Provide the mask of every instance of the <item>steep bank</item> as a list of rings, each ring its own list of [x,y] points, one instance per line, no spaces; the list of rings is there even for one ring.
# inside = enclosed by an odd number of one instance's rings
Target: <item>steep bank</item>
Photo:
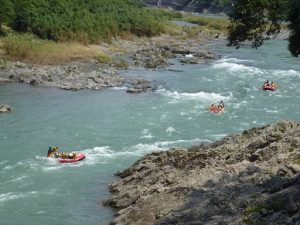
[[[240,134],[228,136],[221,140],[210,144],[204,144],[187,149],[173,149],[169,151],[149,154],[129,168],[117,174],[120,179],[110,185],[111,197],[105,204],[117,209],[117,216],[113,224],[197,224],[299,224],[300,216],[300,123],[284,120],[277,123],[259,128],[253,128]]]

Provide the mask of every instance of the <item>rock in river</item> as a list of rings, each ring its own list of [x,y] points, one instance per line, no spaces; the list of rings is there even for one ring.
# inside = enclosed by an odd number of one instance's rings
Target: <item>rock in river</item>
[[[0,113],[11,112],[12,111],[12,107],[8,105],[2,104],[4,105],[0,104]]]

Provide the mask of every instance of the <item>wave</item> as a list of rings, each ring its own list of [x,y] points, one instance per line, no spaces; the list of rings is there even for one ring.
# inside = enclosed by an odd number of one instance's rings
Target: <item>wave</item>
[[[114,150],[109,146],[95,147],[90,149],[86,149],[80,152],[85,153],[86,159],[76,163],[59,163],[56,159],[52,158],[48,158],[44,156],[37,156],[34,158],[20,161],[13,165],[7,165],[3,170],[13,170],[15,169],[24,171],[28,170],[37,172],[41,170],[45,172],[50,172],[63,169],[66,167],[74,167],[89,166],[97,164],[104,164],[111,163],[111,160],[132,157],[140,157],[151,152],[168,150],[169,148],[177,146],[183,146],[196,144],[205,142],[206,143],[211,142],[211,140],[205,139],[200,139],[197,138],[189,140],[160,141],[152,143],[140,143],[135,145],[129,146],[123,148],[118,150]],[[20,176],[20,177],[10,181],[18,182],[28,177],[24,176]],[[175,128],[169,127],[165,132],[175,132]],[[8,195],[7,199],[8,198],[12,198],[19,197],[21,196]],[[2,197],[3,199],[7,197]],[[0,199],[1,202],[1,196]]]
[[[172,133],[176,131],[176,129],[172,127],[168,127],[165,132],[170,136],[172,135]]]
[[[157,90],[157,93],[161,94],[165,96],[170,97],[175,100],[177,101],[180,100],[186,101],[191,100],[202,101],[207,102],[224,100],[227,101],[232,97],[232,93],[231,92],[229,96],[224,96],[220,94],[214,93],[203,92],[189,93],[180,93],[176,91],[172,92],[164,89],[159,89],[161,90]]]
[[[0,194],[0,202],[4,202],[17,199],[21,199],[31,196],[35,195],[39,192],[35,191],[31,191],[31,192],[24,193],[16,192],[11,192]]]
[[[252,63],[256,61],[249,59],[245,59],[231,58],[225,57],[217,61],[222,62],[233,62],[237,63],[242,62],[250,62]]]
[[[186,140],[163,141],[160,141],[152,143],[141,143],[134,145],[126,147],[118,151],[112,150],[109,146],[99,147],[95,147],[92,149],[88,149],[83,151],[83,152],[86,156],[86,161],[90,160],[94,162],[98,160],[105,160],[111,158],[121,158],[131,156],[141,156],[155,151],[166,150],[177,145],[187,145],[185,144],[191,145],[206,142],[204,143],[212,142],[210,141],[212,140],[195,138],[196,139]]]
[[[213,68],[218,69],[224,69],[231,72],[239,72],[239,75],[245,72],[248,76],[250,74],[272,76],[285,76],[296,77],[300,77],[300,72],[292,69],[287,70],[277,69],[279,70],[275,70],[261,69],[253,66],[249,66],[242,63],[246,63],[248,62],[252,63],[256,61],[251,60],[248,60],[233,58],[224,58],[217,61],[213,64]]]
[[[300,72],[292,69],[288,70],[271,70],[272,75],[277,76],[285,76],[296,77],[300,77]]]
[[[3,165],[7,163],[9,161],[7,160],[3,160],[5,161],[1,161],[0,164],[1,165]]]
[[[217,61],[213,66],[213,68],[218,69],[224,69],[231,72],[237,72],[242,73],[240,72],[247,73],[247,75],[252,74],[256,74],[263,75],[267,73],[265,70],[260,69],[256,67],[243,65],[244,64],[233,63],[235,62]]]
[[[151,132],[147,129],[145,129],[141,132],[143,136],[139,137],[142,138],[149,139],[153,138],[153,136]]]

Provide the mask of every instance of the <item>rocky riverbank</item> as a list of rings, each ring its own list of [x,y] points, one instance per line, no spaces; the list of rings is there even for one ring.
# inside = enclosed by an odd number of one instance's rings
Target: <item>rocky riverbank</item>
[[[144,67],[147,69],[154,69],[170,65],[169,59],[174,58],[178,59],[181,63],[186,64],[205,63],[207,60],[216,59],[218,56],[205,50],[205,39],[202,34],[195,38],[187,39],[183,38],[185,34],[177,36],[163,35],[159,37],[149,38],[142,38],[134,37],[130,40],[124,40],[116,39],[110,44],[104,44],[98,48],[102,50],[108,57],[114,59],[106,63],[100,62],[94,59],[88,59],[84,61],[76,61],[63,65],[34,65],[22,62],[2,62],[0,68],[0,84],[15,82],[24,83],[35,86],[40,86],[55,87],[68,90],[92,89],[96,90],[108,87],[120,86],[124,85],[124,78],[120,76],[118,70],[130,67]],[[129,93],[137,93],[148,90],[152,88],[151,84],[146,84],[148,81],[142,82],[146,85],[140,85],[140,81],[129,81],[129,86],[133,84],[139,84],[137,88],[130,90]]]
[[[243,225],[255,224],[276,225],[289,224],[300,225],[300,123],[284,120],[278,123],[248,130],[240,134],[228,136],[221,140],[208,144],[203,144],[187,149],[176,148],[168,151],[149,154],[124,171],[117,173],[119,179],[110,186],[111,198],[104,203],[117,210],[116,219],[111,223],[118,225],[151,225],[158,224],[163,225],[212,224]]]

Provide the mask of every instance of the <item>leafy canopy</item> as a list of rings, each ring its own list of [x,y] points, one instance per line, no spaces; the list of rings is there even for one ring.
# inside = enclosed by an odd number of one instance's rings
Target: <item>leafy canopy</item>
[[[256,48],[260,47],[270,36],[276,36],[280,31],[280,25],[285,19],[289,23],[288,27],[290,30],[289,45],[289,49],[292,55],[297,57],[300,53],[300,0],[235,0],[233,9],[231,14],[229,15],[231,23],[229,27],[228,44],[230,46],[234,46],[239,47],[242,42],[251,41],[252,47]]]
[[[11,0],[0,0],[0,34],[2,30],[2,24],[5,23],[9,22],[13,17],[14,15],[13,4]]]

